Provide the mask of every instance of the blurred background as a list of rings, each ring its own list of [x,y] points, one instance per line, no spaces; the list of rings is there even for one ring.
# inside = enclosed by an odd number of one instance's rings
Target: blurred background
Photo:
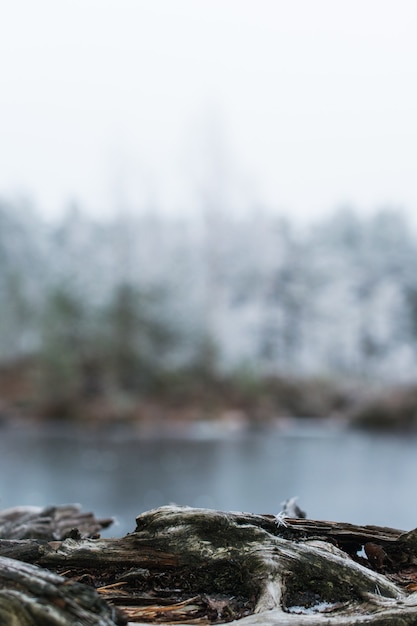
[[[167,503],[277,514],[284,499],[296,495],[309,517],[411,529],[417,526],[417,505],[412,488],[417,474],[417,121],[417,5],[411,0],[292,0],[63,0],[16,0],[0,10],[0,508],[77,502],[97,514],[118,519],[110,534],[132,531],[136,514]]]

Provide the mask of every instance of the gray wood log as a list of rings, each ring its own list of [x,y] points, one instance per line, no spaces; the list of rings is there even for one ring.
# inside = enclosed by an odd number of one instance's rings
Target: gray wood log
[[[179,624],[190,623],[208,624],[236,620],[242,625],[261,624],[268,626],[300,626],[361,624],[406,626],[417,623],[417,530],[407,533],[393,529],[300,519],[283,519],[278,522],[273,516],[223,512],[185,507],[167,506],[137,516],[135,531],[121,538],[69,538],[62,540],[0,540],[0,576],[5,564],[10,568],[10,556],[33,565],[15,562],[15,571],[31,566],[38,572],[68,580],[68,586],[86,583],[91,595],[89,602],[95,620],[87,623],[104,625],[124,622],[120,613],[94,614],[94,598],[110,607],[118,607],[126,618],[137,624],[170,622]],[[55,626],[77,622],[70,614],[61,620],[35,621],[29,611],[29,621],[21,622],[26,626],[45,624]],[[45,597],[42,587],[34,585],[28,587],[33,603]],[[11,615],[16,605],[15,588],[8,586]],[[62,592],[65,585],[57,581],[54,585]]]
[[[109,527],[113,522],[112,518],[97,519],[92,512],[83,513],[79,505],[66,505],[45,507],[27,506],[14,507],[0,511],[0,538],[7,539],[62,539],[69,536],[76,529],[81,537],[90,537],[94,536],[104,529]]]

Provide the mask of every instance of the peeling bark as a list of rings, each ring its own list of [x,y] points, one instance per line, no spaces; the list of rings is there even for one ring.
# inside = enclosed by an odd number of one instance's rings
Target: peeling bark
[[[89,624],[106,626],[127,623],[185,623],[208,624],[238,620],[243,625],[257,624],[291,626],[363,624],[405,626],[417,623],[417,530],[406,533],[395,529],[286,518],[277,521],[274,516],[233,513],[183,507],[167,506],[139,515],[135,531],[119,539],[84,538],[75,534],[65,539],[0,540],[0,624],[49,625]],[[19,606],[25,607],[23,621],[2,621],[2,610],[18,616]],[[75,617],[77,611],[91,611],[90,621]],[[22,603],[18,594],[24,593],[26,601]],[[48,605],[48,616],[41,614]]]

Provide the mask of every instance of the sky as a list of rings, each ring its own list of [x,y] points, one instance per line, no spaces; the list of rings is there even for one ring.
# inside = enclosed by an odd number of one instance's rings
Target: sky
[[[411,0],[62,0],[14,0],[0,4],[0,198],[29,197],[45,215],[55,216],[74,201],[96,216],[122,209],[134,211],[152,208],[172,213],[197,211],[208,205],[237,213],[260,206],[304,219],[324,214],[343,204],[368,212],[386,205],[417,213],[417,2]]]

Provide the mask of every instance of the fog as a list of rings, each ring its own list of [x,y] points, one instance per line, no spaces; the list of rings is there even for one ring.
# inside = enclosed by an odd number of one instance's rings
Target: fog
[[[153,205],[169,213],[201,211],[202,190],[220,184],[228,202],[221,210],[243,212],[255,203],[301,218],[326,214],[341,204],[349,204],[368,214],[385,205],[401,207],[414,214],[417,201],[414,179],[415,162],[417,90],[416,69],[416,7],[411,0],[396,2],[319,0],[313,4],[307,0],[213,1],[171,0],[62,2],[18,0],[3,8],[0,29],[0,137],[0,191],[1,195],[27,194],[48,216],[62,212],[72,198],[96,216],[112,213],[122,204],[135,212]]]

